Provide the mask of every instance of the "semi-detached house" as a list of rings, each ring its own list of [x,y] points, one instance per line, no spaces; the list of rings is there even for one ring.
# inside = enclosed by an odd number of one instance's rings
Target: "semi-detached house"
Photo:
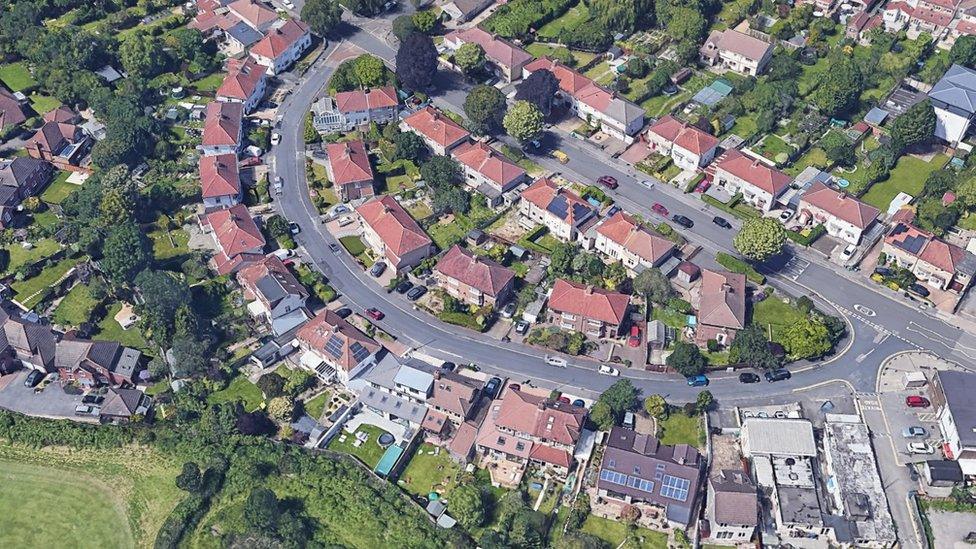
[[[465,142],[450,153],[460,164],[464,172],[467,186],[485,196],[488,200],[491,207],[498,207],[503,202],[503,194],[516,187],[524,181],[526,177],[525,170],[481,141]]]
[[[492,306],[506,302],[514,295],[515,272],[491,260],[479,257],[455,244],[438,262],[434,269],[434,276],[440,287],[453,297],[465,303],[480,307],[485,305]]]
[[[976,71],[954,63],[928,93],[928,97],[934,109],[936,117],[935,137],[945,141],[953,147],[965,138],[976,115]]]
[[[217,250],[211,260],[211,264],[219,275],[233,273],[245,265],[259,261],[264,257],[263,251],[266,241],[244,204],[238,204],[229,208],[212,211],[201,218],[202,230],[212,232]]]
[[[328,157],[327,169],[329,177],[338,192],[339,199],[345,202],[358,200],[374,196],[374,174],[362,139],[328,144],[326,150]]]
[[[551,322],[561,328],[582,333],[589,336],[598,338],[619,336],[628,320],[629,299],[628,295],[562,279],[557,279],[551,290],[548,301],[548,308],[551,313]]]
[[[704,269],[702,273],[701,292],[695,337],[695,342],[702,347],[706,347],[709,340],[713,340],[722,346],[731,344],[739,330],[746,327],[746,303],[745,299],[746,279],[742,274]]]
[[[684,170],[694,171],[707,165],[714,159],[719,140],[701,129],[690,125],[667,114],[649,127],[646,134],[650,150],[672,158],[675,165]]]
[[[313,372],[324,382],[338,381],[345,386],[357,375],[376,363],[378,354],[382,348],[378,343],[331,310],[325,310],[302,326],[296,333],[296,340],[303,353],[300,358],[301,365]]]
[[[20,157],[10,160],[0,160],[0,229],[5,228],[9,225],[22,202],[27,198],[38,194],[51,179],[53,174],[53,168],[52,164],[44,160],[26,157]]]
[[[507,82],[511,82],[522,78],[523,68],[534,59],[532,55],[509,42],[477,27],[455,30],[444,37],[443,45],[455,51],[466,43],[476,44],[482,48],[486,58],[495,69],[495,73]]]
[[[608,218],[596,228],[595,248],[611,260],[619,260],[630,273],[638,273],[648,268],[657,267],[674,255],[675,249],[673,242],[640,224],[631,216],[621,211]]]
[[[243,103],[245,115],[255,110],[263,99],[266,89],[268,67],[260,64],[251,58],[231,59],[227,61],[227,67],[228,73],[215,95],[218,101]]]
[[[227,154],[235,155],[241,150],[243,143],[243,127],[244,109],[242,103],[214,101],[208,104],[205,111],[205,118],[200,149],[204,156]]]
[[[714,184],[724,188],[731,194],[741,193],[743,201],[764,212],[771,211],[776,203],[777,198],[788,188],[792,180],[789,176],[775,168],[769,166],[757,159],[752,158],[732,149],[727,153],[715,167],[713,178]]]
[[[799,219],[802,224],[811,219],[813,223],[823,225],[828,234],[855,245],[859,244],[863,233],[871,227],[879,214],[880,210],[857,199],[843,192],[834,190],[820,182],[816,182],[808,189],[801,198],[799,205]]]
[[[459,145],[466,142],[470,138],[470,133],[458,124],[435,108],[428,106],[404,118],[401,122],[400,126],[402,130],[412,132],[420,136],[432,150],[435,154],[444,155]]]
[[[326,132],[349,131],[372,122],[382,124],[397,121],[399,113],[397,92],[393,86],[361,90],[355,90],[337,93],[335,97],[325,96],[316,101],[312,106],[313,124],[317,130]]]
[[[530,225],[544,225],[553,236],[565,242],[574,242],[583,238],[585,234],[598,220],[598,212],[593,206],[571,191],[559,186],[549,178],[541,178],[522,191],[518,207],[522,222]]]
[[[357,207],[356,210],[362,221],[363,236],[367,244],[398,274],[413,268],[434,252],[433,241],[401,205],[392,196],[386,195],[379,198],[375,198]]]
[[[938,289],[961,293],[968,288],[976,271],[976,256],[969,251],[944,241],[932,234],[907,223],[897,223],[885,238],[882,252],[899,266],[910,270],[920,281]]]
[[[250,55],[260,64],[268,67],[267,74],[276,75],[289,69],[311,45],[311,36],[308,26],[301,22],[290,18],[284,24],[269,31],[264,38],[250,49]]]
[[[242,200],[243,192],[236,155],[232,154],[221,154],[200,157],[198,164],[202,198],[205,209],[225,208],[239,204]]]
[[[226,5],[228,12],[258,32],[265,33],[271,28],[273,24],[279,20],[276,12],[260,2],[253,0],[236,0]]]
[[[772,57],[774,46],[767,42],[733,29],[727,29],[723,31],[712,31],[699,51],[702,61],[712,66],[718,66],[747,76],[758,76],[764,71]]]

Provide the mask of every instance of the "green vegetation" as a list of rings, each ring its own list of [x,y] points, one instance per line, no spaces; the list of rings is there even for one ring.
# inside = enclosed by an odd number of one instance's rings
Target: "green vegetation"
[[[681,412],[676,411],[668,416],[665,420],[659,422],[659,431],[661,442],[668,445],[682,444],[687,444],[693,446],[699,446],[702,438],[702,424],[701,419],[697,414],[690,417]]]
[[[445,494],[457,486],[457,478],[461,470],[457,463],[452,460],[446,449],[440,448],[436,456],[431,453],[436,451],[433,445],[425,443],[418,446],[417,450],[400,476],[398,484],[410,494],[418,496],[427,496],[431,491]]]
[[[191,86],[199,92],[215,92],[220,86],[225,78],[226,74],[220,72],[216,72],[192,82]]]
[[[748,263],[728,254],[720,252],[716,256],[716,261],[721,265],[730,271],[746,275],[747,279],[757,284],[765,284],[765,277],[757,271]]]
[[[96,332],[92,339],[107,341],[116,341],[126,346],[138,349],[144,352],[149,351],[150,347],[137,326],[130,327],[128,330],[123,330],[121,326],[114,318],[116,314],[122,309],[122,303],[115,303],[107,308],[106,316],[98,323]]]
[[[683,329],[687,324],[687,315],[677,311],[662,307],[655,307],[652,309],[651,316],[652,320],[659,320],[668,326],[678,329]]]
[[[68,271],[81,262],[83,258],[65,258],[55,264],[44,269],[36,277],[13,283],[11,287],[16,295],[17,301],[27,309],[31,309],[37,305],[52,292],[54,287]]]
[[[88,286],[79,283],[74,286],[62,300],[58,305],[53,314],[53,321],[60,325],[76,327],[89,320],[93,309],[98,303],[91,295]]]
[[[5,275],[14,272],[22,266],[38,262],[52,256],[60,250],[60,246],[54,239],[46,238],[34,242],[30,249],[24,247],[18,243],[12,243],[3,248],[8,252],[10,256]]]
[[[252,411],[260,408],[264,400],[264,396],[261,390],[253,383],[249,381],[245,375],[239,375],[232,380],[223,390],[212,393],[207,400],[212,404],[217,404],[227,402],[234,402],[238,401],[242,402],[246,411]]]
[[[752,321],[762,327],[764,331],[772,330],[772,341],[778,341],[786,329],[804,319],[805,315],[792,303],[784,303],[782,299],[774,294],[753,306]]]
[[[538,30],[536,34],[543,39],[557,39],[565,32],[573,32],[590,19],[590,13],[585,3],[581,2],[570,9],[560,17],[546,24]]]
[[[153,255],[157,261],[161,261],[189,254],[190,251],[188,247],[189,235],[185,230],[181,229],[170,230],[158,229],[151,232],[146,236],[152,241]]]
[[[7,88],[14,92],[22,91],[37,85],[36,81],[30,73],[25,62],[19,62],[15,63],[11,63],[0,66],[0,81],[7,86]]]
[[[379,446],[378,441],[379,436],[387,431],[376,426],[367,424],[363,424],[358,427],[357,432],[366,432],[369,436],[368,440],[359,446],[353,446],[357,439],[354,434],[350,434],[343,431],[333,439],[329,446],[330,450],[341,452],[354,456],[361,461],[371,470],[376,466],[386,449]],[[345,434],[345,440],[339,441]]]
[[[659,549],[667,546],[667,534],[637,527],[632,533],[627,524],[621,521],[607,519],[590,514],[586,519],[581,528],[583,532],[593,535],[608,543],[612,547],[617,547],[630,537],[636,542],[626,547],[637,547],[643,549]]]
[[[32,106],[35,111],[40,114],[45,114],[61,106],[62,104],[59,100],[53,97],[41,94],[35,92],[31,94],[29,99]]]
[[[754,150],[766,158],[775,161],[778,155],[783,154],[788,156],[794,153],[795,149],[794,147],[775,134],[768,134]]]
[[[947,161],[947,156],[940,154],[935,156],[928,162],[907,155],[900,158],[892,170],[888,179],[874,184],[862,198],[862,200],[886,212],[890,203],[899,192],[904,192],[913,196],[918,196],[921,192],[925,181],[929,174],[941,168]]]
[[[548,56],[557,58],[566,55],[558,52],[567,51],[575,61],[575,66],[579,67],[588,64],[597,56],[592,53],[569,49],[564,46],[536,42],[527,46],[525,50],[532,55],[536,57],[541,57]]]
[[[339,239],[343,246],[351,255],[356,256],[363,254],[366,250],[366,246],[358,236],[348,236]]]
[[[314,419],[318,420],[322,415],[331,398],[331,391],[325,391],[309,400],[304,402],[305,413]]]
[[[813,147],[808,150],[792,165],[784,169],[784,172],[792,176],[796,176],[808,167],[812,166],[821,169],[826,168],[830,163],[824,150],[818,147]]]
[[[67,179],[72,173],[67,171],[59,171],[54,179],[40,196],[41,200],[49,204],[60,204],[71,194],[82,186],[71,183],[67,183]]]

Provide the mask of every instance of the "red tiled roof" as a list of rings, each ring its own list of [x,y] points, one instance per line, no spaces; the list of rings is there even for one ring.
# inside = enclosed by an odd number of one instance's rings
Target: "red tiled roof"
[[[434,375],[435,379],[432,388],[431,395],[426,402],[459,416],[466,417],[473,406],[477,397],[480,386],[473,380],[455,373],[438,371]]]
[[[487,58],[496,64],[511,70],[522,64],[532,61],[533,56],[520,48],[477,27],[473,27],[468,29],[456,30],[448,34],[445,39],[452,42],[473,43],[478,44],[483,50]],[[516,78],[521,75],[512,75]]]
[[[51,122],[47,122],[29,139],[29,144],[35,145],[41,150],[45,150],[55,154],[61,152],[61,149],[69,143],[76,143],[80,138],[81,134],[81,130],[78,126],[66,123]]]
[[[525,70],[532,72],[543,69],[551,71],[559,82],[559,86],[562,91],[600,112],[606,112],[607,108],[615,97],[613,93],[582,74],[577,72],[558,61],[543,56],[525,66]]]
[[[261,248],[265,245],[265,240],[245,205],[239,204],[230,208],[214,211],[206,215],[206,222],[212,229],[222,252],[229,258]]]
[[[966,253],[963,249],[934,237],[925,247],[918,258],[945,271],[951,273],[955,273],[956,267],[963,259]]]
[[[925,22],[937,27],[946,27],[952,20],[952,14],[934,10],[930,8],[921,5],[917,5],[911,13],[912,18]]]
[[[448,422],[445,414],[429,408],[421,423],[421,428],[422,428],[434,433],[441,433]]]
[[[262,26],[266,25],[277,20],[277,13],[263,4],[252,0],[237,0],[226,6],[234,12],[253,28],[257,29]]]
[[[526,176],[525,170],[481,141],[477,141],[462,144],[451,153],[458,161],[504,188],[510,183]]]
[[[867,228],[877,217],[880,212],[879,209],[862,202],[851,196],[828,187],[821,182],[817,182],[810,187],[801,198],[801,210],[804,202],[828,212],[833,216],[849,223],[863,230]]]
[[[0,87],[0,127],[5,127],[9,125],[15,125],[24,122],[27,118],[20,104],[15,97],[4,89]]]
[[[672,252],[674,248],[674,244],[658,234],[637,223],[632,217],[623,212],[619,212],[602,223],[597,229],[598,233],[652,264],[656,264],[661,259]]]
[[[281,26],[271,30],[256,44],[250,50],[252,54],[260,55],[269,59],[275,59],[287,50],[309,32],[308,26],[301,22],[293,19],[290,19]]]
[[[578,442],[586,415],[585,409],[516,390],[507,390],[494,419],[495,425],[510,429],[514,431],[553,441],[557,443],[572,446]]]
[[[376,88],[368,90],[357,90],[337,93],[335,97],[336,107],[339,112],[346,113],[393,107],[398,106],[398,100],[395,88],[391,86]]]
[[[266,74],[268,67],[260,64],[251,58],[242,59],[231,59],[227,61],[228,73],[215,94],[219,97],[225,97],[245,101],[252,95]]]
[[[363,141],[358,140],[327,144],[327,152],[331,175],[333,183],[340,186],[365,181],[372,181],[374,176],[365,148]]]
[[[71,123],[76,120],[77,120],[78,116],[74,111],[67,107],[61,106],[43,115],[43,120],[46,122]],[[4,92],[0,89],[0,96],[2,96]]]
[[[473,425],[467,422],[462,422],[455,432],[448,446],[449,452],[455,456],[465,459],[471,454],[471,450],[478,434],[478,429]],[[437,412],[429,410],[428,415]]]
[[[698,324],[738,329],[745,328],[746,314],[745,297],[746,277],[740,274],[702,269],[701,299],[698,314]]]
[[[957,265],[965,258],[966,251],[959,247],[948,243],[938,238],[931,233],[918,228],[908,223],[903,222],[897,224],[885,238],[885,243],[891,245],[924,261],[946,272],[955,273]]]
[[[325,310],[307,322],[296,332],[296,337],[303,346],[315,351],[324,358],[348,372],[354,369],[361,361],[355,358],[355,351],[361,347],[366,349],[370,354],[376,353],[381,347],[378,343],[331,310]],[[327,345],[334,337],[340,345],[334,347]],[[339,355],[332,354],[332,350],[336,351]]]
[[[759,160],[753,159],[737,151],[730,151],[722,161],[717,165],[717,169],[723,170],[771,194],[775,197],[789,186],[791,179],[788,175],[774,168],[768,166]]]
[[[243,113],[243,105],[239,103],[214,102],[208,104],[206,108],[202,142],[202,146],[237,146],[242,125]]]
[[[238,196],[241,192],[241,185],[236,156],[232,154],[221,154],[223,155],[202,156],[199,161],[199,174],[203,198],[212,198],[224,196]]]
[[[667,114],[650,127],[648,131],[652,132],[679,147],[700,156],[718,145],[718,139],[696,127],[687,124]]]
[[[415,221],[392,196],[386,195],[365,203],[355,208],[363,220],[378,235],[388,249],[399,258],[412,251],[432,244],[432,240]]]
[[[565,198],[568,204],[565,210],[565,215],[562,219],[567,223],[575,225],[577,221],[574,205],[581,207],[592,213],[595,208],[572,191],[561,187],[548,178],[540,178],[521,192],[521,199],[526,200],[538,207],[548,211],[549,206],[557,197],[561,196]]]
[[[549,309],[558,312],[564,312],[581,316],[587,319],[599,320],[614,325],[620,325],[624,320],[629,303],[629,296],[623,294],[589,286],[562,279],[558,279],[552,288],[548,304]]]
[[[956,32],[963,35],[976,35],[976,22],[965,19],[958,21],[955,28]]]
[[[471,252],[455,244],[437,263],[434,270],[474,288],[492,297],[496,297],[501,290],[511,283],[515,276],[513,271],[493,261],[477,257]]]
[[[755,62],[761,60],[768,50],[772,49],[773,45],[750,35],[731,29],[726,29],[717,40],[716,47],[721,50],[729,51],[735,53]]]
[[[572,460],[572,456],[565,450],[542,444],[534,444],[529,454],[529,458],[562,467],[566,468],[570,467]]]
[[[433,107],[428,106],[403,119],[404,124],[432,141],[445,148],[469,137],[470,133],[438,110]]]

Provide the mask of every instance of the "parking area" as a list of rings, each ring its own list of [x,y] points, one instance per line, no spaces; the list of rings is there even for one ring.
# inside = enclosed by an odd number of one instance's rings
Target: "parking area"
[[[24,381],[30,371],[25,369],[15,373],[0,377],[0,407],[13,411],[29,415],[51,418],[82,420],[74,415],[75,407],[81,403],[82,395],[70,395],[64,392],[61,384],[57,382],[50,382],[41,392],[35,392],[35,389],[24,387]],[[93,416],[91,420],[96,421]]]
[[[964,541],[968,534],[976,529],[976,514],[972,513],[940,511],[942,510],[927,509],[926,516],[930,523],[934,540],[934,547],[944,548],[965,547],[971,547],[971,545]]]

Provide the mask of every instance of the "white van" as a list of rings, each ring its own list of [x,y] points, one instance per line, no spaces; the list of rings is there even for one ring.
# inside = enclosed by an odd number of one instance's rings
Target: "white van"
[[[554,356],[546,355],[545,360],[548,365],[559,367],[566,368],[568,364],[566,360],[560,357]]]

